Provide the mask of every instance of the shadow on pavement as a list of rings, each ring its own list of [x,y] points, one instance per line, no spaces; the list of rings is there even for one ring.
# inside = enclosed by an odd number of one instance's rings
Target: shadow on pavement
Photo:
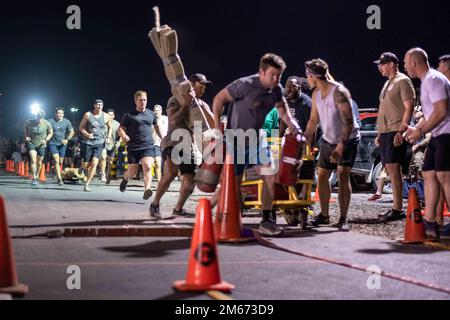
[[[158,241],[154,241],[144,244],[133,246],[124,246],[104,247],[100,249],[111,252],[124,253],[130,253],[125,257],[134,258],[155,258],[164,256],[168,255],[170,251],[181,250],[185,250],[190,248],[191,243],[191,239],[187,238],[188,239],[183,239]]]
[[[441,252],[443,250],[422,246],[424,245],[418,245],[395,243],[388,243],[391,249],[362,249],[355,251],[360,253],[377,255],[394,253],[396,254],[400,253],[401,254],[427,254]]]

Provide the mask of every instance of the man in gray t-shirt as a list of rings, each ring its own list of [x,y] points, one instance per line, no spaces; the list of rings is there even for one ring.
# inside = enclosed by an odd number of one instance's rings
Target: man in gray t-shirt
[[[118,134],[118,130],[121,124],[115,119],[115,111],[112,109],[108,109],[107,112],[111,120],[111,130],[109,140],[105,143],[105,147],[102,153],[102,158],[100,159],[101,175],[101,181],[107,183],[105,184],[110,184],[110,172],[113,162],[113,160],[120,145],[120,138]]]
[[[71,123],[68,119],[64,118],[64,108],[56,108],[55,117],[47,121],[52,125],[53,131],[53,135],[49,143],[49,150],[54,160],[55,165],[55,169],[57,176],[59,185],[63,185],[64,183],[62,179],[61,172],[61,166],[63,165],[68,143],[70,139],[74,136],[74,130]]]
[[[213,110],[216,129],[221,130],[221,116],[226,103],[233,102],[228,114],[228,129],[247,131],[244,137],[237,132],[231,142],[227,140],[227,153],[232,149],[234,153],[235,172],[240,187],[245,168],[252,164],[256,165],[259,173],[264,181],[262,201],[262,208],[263,218],[259,230],[264,235],[279,235],[282,230],[271,217],[273,196],[275,192],[275,179],[276,175],[271,165],[270,156],[270,150],[266,142],[260,140],[260,136],[266,116],[272,109],[274,105],[277,109],[279,116],[287,125],[292,132],[301,132],[300,127],[292,117],[286,102],[280,82],[281,75],[287,66],[281,57],[274,54],[268,53],[263,56],[260,61],[260,66],[258,74],[253,75],[236,80],[221,91],[214,99]],[[255,136],[258,141],[257,146],[246,145],[245,136]],[[213,204],[217,202],[217,191],[211,200]],[[227,137],[231,132],[227,129]],[[265,157],[266,162],[261,161]],[[256,162],[251,161],[256,158]]]

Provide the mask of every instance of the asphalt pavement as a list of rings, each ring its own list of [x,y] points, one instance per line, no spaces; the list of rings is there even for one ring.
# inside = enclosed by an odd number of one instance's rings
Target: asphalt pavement
[[[130,182],[127,193],[120,193],[117,180],[107,186],[96,180],[90,193],[84,192],[82,184],[58,186],[52,178],[36,187],[30,186],[30,181],[2,171],[0,175],[0,192],[6,200],[7,213],[20,282],[29,285],[30,291],[23,299],[39,300],[82,299],[132,299],[211,300],[206,293],[181,294],[172,289],[173,281],[186,279],[191,238],[187,236],[173,236],[173,230],[187,230],[194,226],[195,218],[180,218],[162,221],[151,221],[148,212],[150,202],[142,199],[143,189],[141,180]],[[334,299],[359,300],[450,299],[450,251],[421,245],[404,245],[392,240],[353,232],[343,233],[329,227],[313,228],[304,231],[283,225],[286,229],[284,236],[241,244],[219,244],[218,251],[221,279],[237,286],[228,297],[237,300],[272,300]],[[135,228],[166,229],[169,236],[141,237],[67,237],[51,238],[35,236],[50,231],[71,228]],[[179,182],[174,182],[161,204],[163,214],[170,215],[178,196]],[[253,213],[244,216],[243,223],[248,228],[257,228],[260,217]],[[196,190],[187,204],[187,208],[194,208],[200,198],[209,196]],[[74,274],[81,275],[76,280]]]

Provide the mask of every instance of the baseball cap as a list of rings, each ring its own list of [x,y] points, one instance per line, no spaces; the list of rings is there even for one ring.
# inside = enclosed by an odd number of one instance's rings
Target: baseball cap
[[[103,104],[103,100],[100,99],[96,99],[94,103],[95,104]]]
[[[212,83],[212,82],[208,80],[204,74],[196,73],[194,74],[192,74],[189,78],[190,81],[194,83],[195,82],[199,82],[208,86],[213,84]]]
[[[374,61],[375,64],[385,64],[391,62],[393,62],[397,64],[399,63],[399,61],[397,57],[394,53],[388,52],[386,52],[381,55],[379,60]]]

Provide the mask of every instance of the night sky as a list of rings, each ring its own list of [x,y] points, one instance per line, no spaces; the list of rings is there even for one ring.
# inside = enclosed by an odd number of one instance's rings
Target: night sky
[[[177,30],[179,37],[180,54],[187,73],[204,72],[215,84],[207,92],[205,100],[210,103],[217,92],[233,80],[257,72],[259,59],[264,52],[273,52],[285,57],[288,67],[281,82],[291,75],[304,76],[304,61],[320,56],[329,63],[332,75],[346,84],[360,107],[377,107],[377,99],[384,80],[373,63],[383,51],[394,51],[402,61],[406,50],[415,46],[423,47],[429,54],[432,65],[436,67],[438,56],[450,52],[450,11],[448,1],[425,1],[420,5],[410,1],[287,1],[215,1],[138,1],[130,0],[117,2],[101,1],[12,1],[6,5],[4,0],[0,6],[0,88],[1,135],[21,136],[24,121],[30,117],[29,106],[35,101],[40,102],[50,117],[57,106],[65,106],[67,119],[73,120],[69,108],[75,104],[80,110],[77,115],[78,120],[84,111],[88,111],[96,98],[105,100],[105,108],[115,108],[119,119],[124,111],[134,108],[133,93],[141,88],[149,92],[149,105],[160,104],[164,106],[170,95],[169,85],[164,74],[162,64],[147,36],[154,23],[152,6],[159,5],[163,23]],[[71,3],[81,7],[81,30],[70,31],[66,28],[67,8]],[[381,7],[381,30],[368,30],[366,8],[374,3]]]

